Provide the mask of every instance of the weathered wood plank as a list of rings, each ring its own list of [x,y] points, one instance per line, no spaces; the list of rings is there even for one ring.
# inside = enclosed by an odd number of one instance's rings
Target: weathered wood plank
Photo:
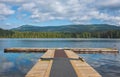
[[[53,61],[51,60],[40,60],[42,59],[38,60],[38,61],[33,67],[26,75],[25,77],[49,77],[50,71],[52,64]]]
[[[51,68],[53,63],[53,60],[50,60],[50,63],[47,69],[46,73],[44,77],[49,77],[50,75]]]
[[[64,50],[66,54],[70,54],[66,56],[68,56],[68,58],[79,59],[79,56],[71,50]]]
[[[75,52],[75,53],[84,54],[93,54],[102,53],[100,54],[109,53],[115,53],[116,54],[120,52],[116,49],[114,48],[62,48],[61,49],[66,50],[71,50]],[[46,52],[48,50],[55,49],[53,50],[58,49],[59,49],[61,48],[6,48],[5,50],[4,48],[4,52],[14,52],[12,53],[19,52]]]
[[[76,72],[78,76],[79,77],[102,77],[99,73],[94,70],[91,66],[84,61],[83,63],[83,61],[78,59],[79,60],[73,60],[71,59],[70,61],[72,65],[74,68],[74,69]],[[65,50],[65,52],[69,58],[79,58],[77,56],[73,51]],[[71,57],[71,55],[72,55],[72,56]]]
[[[38,60],[38,61],[33,67],[27,74],[25,77],[49,77],[51,68],[52,66],[53,60],[47,59],[49,58],[53,58],[54,56],[54,54],[55,50],[47,50],[47,52],[41,57],[43,58]],[[44,58],[45,58],[45,59],[44,60]]]
[[[120,52],[116,49],[114,48],[74,48],[70,50],[74,51],[75,53],[84,54],[98,54],[96,53],[102,54],[111,53],[115,53],[116,54]]]
[[[3,52],[7,52],[5,53],[10,52],[14,53],[18,52],[20,53],[21,52],[45,52],[49,49],[43,48],[7,48],[3,50],[5,51]]]
[[[47,52],[40,58],[43,59],[49,59],[54,58],[54,56],[55,50],[51,49],[52,50],[47,50]]]

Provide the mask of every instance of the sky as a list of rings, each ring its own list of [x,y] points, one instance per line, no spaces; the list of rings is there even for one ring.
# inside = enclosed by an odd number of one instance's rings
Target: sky
[[[27,24],[31,25],[40,26],[56,26],[74,24],[110,24],[118,26],[120,26],[120,0],[0,0],[0,28],[6,29],[10,29],[16,27]]]

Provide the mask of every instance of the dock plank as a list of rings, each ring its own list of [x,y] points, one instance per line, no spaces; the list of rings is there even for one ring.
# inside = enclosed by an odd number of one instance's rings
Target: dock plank
[[[45,52],[49,49],[45,48],[5,48],[4,51],[6,53],[10,52],[15,53],[27,52],[31,53],[29,52]]]
[[[60,49],[67,50],[71,50],[75,52],[75,53],[84,54],[95,54],[100,53],[98,54],[112,53],[116,54],[120,52],[116,49],[114,48],[62,48]],[[25,52],[37,52],[41,53],[42,52],[46,52],[48,50],[56,50],[61,48],[5,48],[4,51],[6,53],[13,52],[11,53],[15,53],[18,52],[16,53]]]
[[[77,59],[79,58],[79,56],[71,50],[64,50],[67,55],[68,53],[67,57],[68,55],[68,58],[72,58]]]
[[[51,67],[52,63],[52,60],[40,60],[42,59],[38,60],[38,61],[33,67],[27,74],[25,77],[49,77],[49,71]]]
[[[52,66],[53,60],[52,59],[48,59],[48,58],[53,58],[54,56],[54,54],[55,50],[49,50],[41,57],[43,58],[38,60],[38,61],[33,67],[26,75],[25,77],[49,77],[51,68]],[[45,59],[43,59],[44,57]],[[47,58],[47,59],[46,59],[46,58]]]
[[[44,77],[50,77],[50,72],[52,67],[53,61],[54,60],[50,60],[50,63],[47,69],[46,73]]]
[[[78,76],[79,77],[102,77],[99,73],[94,70],[91,66],[84,61],[83,63],[83,61],[78,59],[79,60],[70,60],[71,63],[74,68],[74,69],[76,72]],[[78,58],[75,56],[77,56],[73,51],[65,50],[65,52],[69,58],[76,58],[74,57]],[[72,56],[71,57],[71,55],[72,55]]]
[[[99,54],[97,53],[102,54],[111,53],[115,53],[116,54],[120,52],[116,49],[114,48],[71,48],[70,50],[74,51],[75,53],[84,54]]]
[[[40,58],[43,59],[49,59],[54,58],[54,56],[55,50],[53,49],[49,50],[48,49],[46,53],[45,51],[45,54]]]

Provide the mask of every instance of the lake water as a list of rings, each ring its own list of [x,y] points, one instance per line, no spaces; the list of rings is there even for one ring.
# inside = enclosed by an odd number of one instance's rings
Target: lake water
[[[37,61],[43,53],[4,53],[4,48],[19,47],[25,47],[44,48],[42,47],[47,48],[65,48],[69,47],[76,48],[116,48],[120,50],[120,39],[0,39],[0,77],[24,77],[25,75]],[[114,55],[116,54],[78,54],[81,56],[95,69],[104,77],[120,77],[120,54]]]

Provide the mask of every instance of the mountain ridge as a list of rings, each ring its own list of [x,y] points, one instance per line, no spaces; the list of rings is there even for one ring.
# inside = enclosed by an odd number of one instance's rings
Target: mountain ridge
[[[120,27],[118,26],[106,24],[93,24],[87,25],[83,24],[73,25],[75,24],[71,25],[67,25],[55,26],[41,26],[27,25],[23,25],[19,27],[11,29],[11,30],[16,31],[27,32],[25,31],[36,32],[90,32],[103,31],[116,30],[120,30]]]

